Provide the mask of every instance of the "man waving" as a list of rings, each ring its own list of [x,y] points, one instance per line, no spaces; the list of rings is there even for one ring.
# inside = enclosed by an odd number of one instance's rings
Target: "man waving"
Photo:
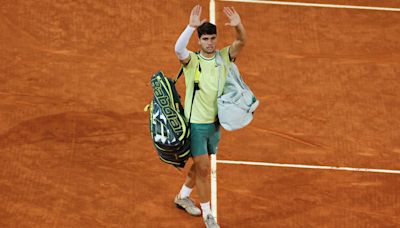
[[[239,54],[246,42],[246,34],[240,17],[233,7],[226,7],[222,10],[228,19],[226,26],[232,26],[236,31],[236,37],[232,44],[220,50],[216,50],[217,40],[217,29],[215,25],[201,19],[202,6],[196,5],[191,12],[188,26],[182,33],[176,43],[175,48],[176,55],[183,66],[186,87],[185,106],[185,116],[188,121],[190,118],[191,144],[191,155],[193,160],[193,164],[179,193],[175,198],[175,204],[180,208],[184,209],[190,214],[196,216],[202,215],[207,228],[214,228],[219,227],[212,215],[210,204],[210,180],[209,176],[210,168],[210,162],[209,155],[217,153],[218,146],[220,139],[220,128],[217,117],[217,105],[218,87],[222,88],[227,76],[227,70],[224,65],[229,65]],[[197,28],[199,52],[190,52],[186,47],[193,33]],[[194,187],[196,187],[200,200],[201,211],[189,197]],[[192,99],[195,87],[194,85],[196,74],[200,75],[197,89],[192,105]],[[216,57],[218,51],[225,63],[222,67],[216,63]]]

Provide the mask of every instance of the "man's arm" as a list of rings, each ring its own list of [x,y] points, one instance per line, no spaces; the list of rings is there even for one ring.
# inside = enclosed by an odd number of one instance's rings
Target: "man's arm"
[[[200,20],[201,13],[202,9],[200,5],[197,5],[192,9],[190,17],[189,24],[179,37],[175,45],[175,51],[178,58],[182,64],[186,66],[189,62],[190,60],[190,56],[189,52],[186,48],[193,33],[196,29],[198,27],[203,23],[205,22],[205,19],[201,21]]]
[[[233,7],[230,8],[225,6],[223,11],[228,18],[230,22],[225,24],[230,26],[235,27],[236,33],[236,38],[234,42],[232,44],[229,50],[229,54],[231,59],[235,59],[241,50],[244,46],[246,42],[246,32],[240,18],[239,14],[237,13]]]

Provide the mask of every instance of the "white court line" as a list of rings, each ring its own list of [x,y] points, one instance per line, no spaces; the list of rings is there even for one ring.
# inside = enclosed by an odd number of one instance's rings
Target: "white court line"
[[[211,155],[211,210],[214,217],[217,223],[217,168],[216,155],[212,154],[214,155]]]
[[[344,5],[328,4],[309,3],[293,2],[277,1],[257,0],[220,0],[218,1],[235,2],[251,3],[268,4],[278,5],[297,6],[313,7],[328,8],[351,9],[369,10],[386,11],[400,11],[400,8],[377,7],[365,6]]]
[[[217,160],[217,163],[225,164],[244,165],[264,166],[277,167],[292,168],[313,169],[335,170],[346,171],[362,172],[383,173],[396,174],[400,174],[400,170],[375,169],[365,168],[355,168],[347,167],[325,166],[308,165],[296,164],[285,164],[275,163],[257,162],[239,161],[221,160]]]
[[[211,203],[211,210],[216,222],[217,222],[217,174],[217,164],[216,159],[217,161],[216,155],[211,155]],[[214,24],[216,24],[215,15],[215,0],[210,0],[209,7],[210,22]]]

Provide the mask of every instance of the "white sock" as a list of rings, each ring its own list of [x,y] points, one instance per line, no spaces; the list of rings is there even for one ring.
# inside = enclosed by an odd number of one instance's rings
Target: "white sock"
[[[180,198],[182,199],[190,196],[191,193],[193,189],[188,187],[185,185],[183,185],[180,191]]]
[[[205,202],[207,203],[200,203],[200,204],[202,211],[203,219],[206,219],[208,214],[213,214],[211,213],[210,202]]]

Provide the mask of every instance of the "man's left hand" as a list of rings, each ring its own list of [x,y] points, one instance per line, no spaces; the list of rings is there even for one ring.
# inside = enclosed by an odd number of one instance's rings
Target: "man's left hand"
[[[228,18],[230,22],[224,24],[227,25],[235,27],[238,26],[241,22],[240,16],[239,15],[235,10],[233,7],[224,7],[223,11]]]

